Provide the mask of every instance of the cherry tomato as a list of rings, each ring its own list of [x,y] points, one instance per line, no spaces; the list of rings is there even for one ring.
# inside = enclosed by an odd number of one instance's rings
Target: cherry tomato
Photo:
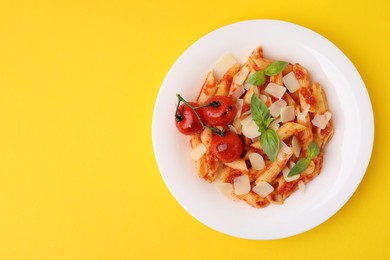
[[[219,96],[215,96],[208,99],[204,104],[209,104],[213,102],[215,103],[215,105],[206,107],[204,109],[204,116],[209,125],[214,126],[224,126],[230,124],[234,119],[237,113],[237,109],[235,103],[231,97]]]
[[[228,132],[224,137],[218,136],[220,135],[215,135],[212,139],[210,148],[213,155],[217,158],[222,162],[226,162],[225,163],[234,161],[239,158],[242,153],[243,149],[243,145],[241,140],[239,136],[236,134],[232,132]]]
[[[177,129],[182,133],[186,135],[190,135],[194,134],[199,133],[201,132],[203,128],[201,124],[194,111],[188,106],[184,104],[182,104],[181,106],[180,104],[178,111],[176,112],[175,119]],[[197,112],[201,118],[202,122],[205,122],[203,114],[203,108],[200,108],[196,109]],[[198,105],[199,104],[193,102],[189,102],[190,106],[197,107]]]

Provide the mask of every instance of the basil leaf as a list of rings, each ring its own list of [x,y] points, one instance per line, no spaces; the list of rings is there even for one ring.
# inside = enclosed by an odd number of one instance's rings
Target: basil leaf
[[[282,61],[276,61],[267,66],[267,68],[265,70],[265,74],[269,76],[273,76],[278,74],[284,70],[284,69],[288,64],[288,62]]]
[[[264,132],[260,135],[260,140],[261,146],[263,150],[271,161],[274,162],[278,153],[279,149],[279,138],[275,130],[269,128]]]
[[[274,122],[274,118],[271,118],[271,117],[267,119],[264,123],[265,123],[265,126],[267,129],[272,122],[273,120]]]
[[[259,127],[260,128],[260,132],[264,132],[268,126],[270,122],[269,123],[270,117],[270,111],[263,101],[255,94],[253,94],[251,99],[251,103],[250,108],[251,114],[254,121]]]
[[[310,159],[306,158],[302,158],[298,160],[298,161],[293,167],[290,171],[287,176],[290,177],[301,173],[305,170],[306,170],[310,163]]]
[[[316,142],[313,141],[309,144],[308,149],[307,158],[310,160],[316,157],[319,153],[319,147]]]
[[[246,82],[255,86],[259,86],[264,84],[266,82],[266,78],[263,70],[261,70],[256,72],[248,78]]]

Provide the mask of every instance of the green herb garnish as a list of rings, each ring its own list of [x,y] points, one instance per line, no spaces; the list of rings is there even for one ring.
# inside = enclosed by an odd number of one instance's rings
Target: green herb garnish
[[[312,141],[309,145],[308,147],[307,156],[306,158],[300,158],[290,171],[287,176],[290,177],[301,173],[305,170],[306,170],[309,165],[311,160],[315,158],[319,153],[319,147],[316,142]]]
[[[248,78],[246,82],[252,85],[257,86],[263,85],[266,81],[265,72],[262,70],[256,72]]]
[[[251,104],[250,109],[252,117],[254,121],[259,128],[259,132],[261,133],[260,138],[260,143],[263,150],[267,155],[269,159],[273,162],[275,161],[279,150],[279,138],[275,130],[268,128],[270,124],[273,120],[270,115],[270,111],[263,101],[255,94],[253,94],[251,100]]]
[[[269,76],[273,76],[278,74],[284,70],[284,69],[288,64],[288,62],[282,61],[276,61],[267,66],[267,68],[265,70],[265,74]]]
[[[268,65],[265,69],[266,70],[260,70],[256,72],[249,77],[246,82],[251,85],[258,86],[263,85],[266,81],[266,75],[269,76],[273,76],[278,74],[284,70],[284,69],[288,64],[288,62],[282,61],[275,61]]]

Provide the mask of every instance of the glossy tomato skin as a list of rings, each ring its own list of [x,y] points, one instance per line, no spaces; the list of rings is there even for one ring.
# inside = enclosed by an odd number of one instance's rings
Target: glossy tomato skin
[[[241,140],[239,136],[233,132],[229,132],[223,137],[216,135],[212,138],[211,144],[210,148],[213,155],[222,162],[226,163],[234,161],[240,157],[242,153],[243,149],[243,145]]]
[[[183,134],[188,135],[196,134],[201,132],[203,128],[200,122],[195,113],[191,108],[184,104],[181,104],[176,114],[176,115],[175,121],[177,129]],[[201,118],[201,119],[204,123],[205,120],[203,114],[203,108],[198,108],[200,109],[196,109],[197,112]],[[193,102],[189,102],[190,105],[194,107],[198,107],[198,104]],[[181,116],[179,118],[176,116]]]
[[[204,108],[204,116],[208,124],[212,126],[225,126],[231,123],[234,119],[237,113],[237,108],[234,101],[231,97],[219,96],[215,96],[208,99],[204,104],[209,104],[213,102],[217,102],[220,104],[217,106],[209,106]]]

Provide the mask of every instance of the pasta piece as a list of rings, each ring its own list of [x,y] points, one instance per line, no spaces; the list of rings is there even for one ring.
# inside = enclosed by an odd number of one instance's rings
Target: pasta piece
[[[217,86],[217,90],[215,94],[215,96],[226,96],[229,94],[230,86],[231,86],[234,75],[239,71],[241,66],[238,64],[237,64],[232,67],[225,73],[223,77],[220,81]]]
[[[252,96],[254,93],[254,87],[257,87],[255,86],[251,87],[250,87],[246,93],[243,99],[244,103],[244,107],[245,105],[250,107],[250,104]]]
[[[278,135],[280,140],[284,140],[292,136],[293,135],[298,135],[298,133],[305,130],[306,128],[304,125],[292,122],[288,122],[284,124],[279,128],[276,131]]]
[[[270,80],[268,80],[272,83],[279,84],[277,85],[283,86],[283,77],[282,73],[280,73],[273,76],[270,76]]]
[[[261,141],[255,141],[257,142],[253,142],[250,146],[253,148],[257,149],[261,149],[262,151],[262,148],[260,142]]]
[[[290,154],[285,154],[279,158],[279,156],[278,156],[276,161],[270,164],[264,169],[256,180],[256,184],[262,181],[267,181],[265,182],[271,183],[279,174],[285,166],[288,161],[293,153],[288,153]]]
[[[232,162],[228,163],[223,163],[227,166],[231,168],[239,171],[243,173],[247,173],[248,171],[248,169],[246,163],[243,159],[240,158]]]
[[[250,71],[250,67],[248,63],[246,63],[241,69],[234,77],[229,91],[229,96],[233,95],[236,91],[240,91],[240,89],[243,89],[245,82],[248,76]]]
[[[324,92],[322,88],[319,83],[316,83],[312,85],[312,93],[316,100],[316,103],[314,107],[316,113],[322,114],[328,111],[328,106],[326,97]]]
[[[315,127],[314,135],[314,139],[321,149],[322,148],[331,140],[334,131],[333,128],[333,123],[332,118],[328,123],[324,130],[317,127]],[[316,100],[315,112],[319,114],[323,114],[328,111],[328,105],[325,93],[318,82],[312,85],[313,95],[315,96]]]
[[[307,70],[302,66],[298,63],[297,63],[295,64],[294,64],[292,69],[296,78],[297,79],[299,83],[301,88],[307,88],[310,86],[308,74]]]
[[[310,87],[310,85],[307,70],[299,64],[294,64],[293,66],[293,70],[294,74],[300,85],[299,94],[300,105],[302,110],[304,110],[309,104],[310,106],[310,112],[315,112],[314,108],[316,101],[315,97],[312,94],[312,90]]]
[[[290,62],[284,69],[282,72],[282,77],[293,71],[293,66]]]
[[[286,92],[284,95],[284,97],[286,101],[288,106],[292,106],[296,107],[297,105],[295,101],[291,96],[290,94]]]
[[[249,193],[242,195],[236,195],[238,199],[246,201],[248,204],[255,208],[263,208],[269,205],[269,201],[265,198],[262,198],[262,197],[251,190]]]
[[[208,173],[208,166],[206,158],[206,155],[202,155],[200,159],[196,160],[196,165],[199,177],[204,178]],[[191,148],[194,149],[197,145],[201,143],[200,134],[190,135],[190,140]]]
[[[220,181],[223,183],[228,183],[233,184],[235,178],[241,176],[242,174],[242,172],[233,169],[225,165],[222,170],[221,172],[221,176]]]
[[[214,96],[215,93],[217,89],[216,82],[213,72],[214,71],[209,71],[207,75],[204,83],[199,94],[197,99],[197,103],[200,105],[203,105],[210,97]]]
[[[303,183],[307,183],[313,179],[320,174],[322,168],[323,162],[323,158],[324,154],[325,153],[321,152],[317,155],[318,156],[311,161],[314,163],[314,170],[309,174],[302,174],[302,180],[305,182]]]
[[[331,120],[330,120],[324,130],[317,127],[315,128],[314,139],[315,141],[321,149],[324,148],[327,143],[332,139],[334,131],[333,125],[333,121]]]
[[[208,170],[206,175],[202,177],[209,182],[213,182],[216,179],[219,166],[219,162],[210,150],[210,147],[213,134],[211,129],[207,128],[205,128],[202,132],[200,136],[200,139],[207,149],[205,154],[207,166]]]
[[[257,71],[265,69],[268,65],[272,63],[272,61],[263,57],[263,51],[262,47],[259,46],[254,50],[248,59],[249,63],[250,66],[253,71]]]
[[[307,153],[308,146],[314,139],[313,133],[312,130],[312,124],[311,122],[309,112],[303,120],[302,120],[298,118],[297,120],[299,124],[304,125],[306,128],[302,131],[299,132],[298,137],[299,140],[302,148],[301,155],[301,156],[306,157]],[[297,108],[297,110],[300,114],[299,108]]]
[[[315,165],[313,161],[311,161],[310,164],[306,170],[301,173],[301,177],[299,179],[288,182],[285,179],[283,175],[278,176],[278,178],[273,182],[273,186],[277,188],[267,197],[269,198],[271,203],[279,204],[283,204],[286,199],[298,188],[298,183],[302,177],[303,176],[307,176],[313,172],[315,168]]]

